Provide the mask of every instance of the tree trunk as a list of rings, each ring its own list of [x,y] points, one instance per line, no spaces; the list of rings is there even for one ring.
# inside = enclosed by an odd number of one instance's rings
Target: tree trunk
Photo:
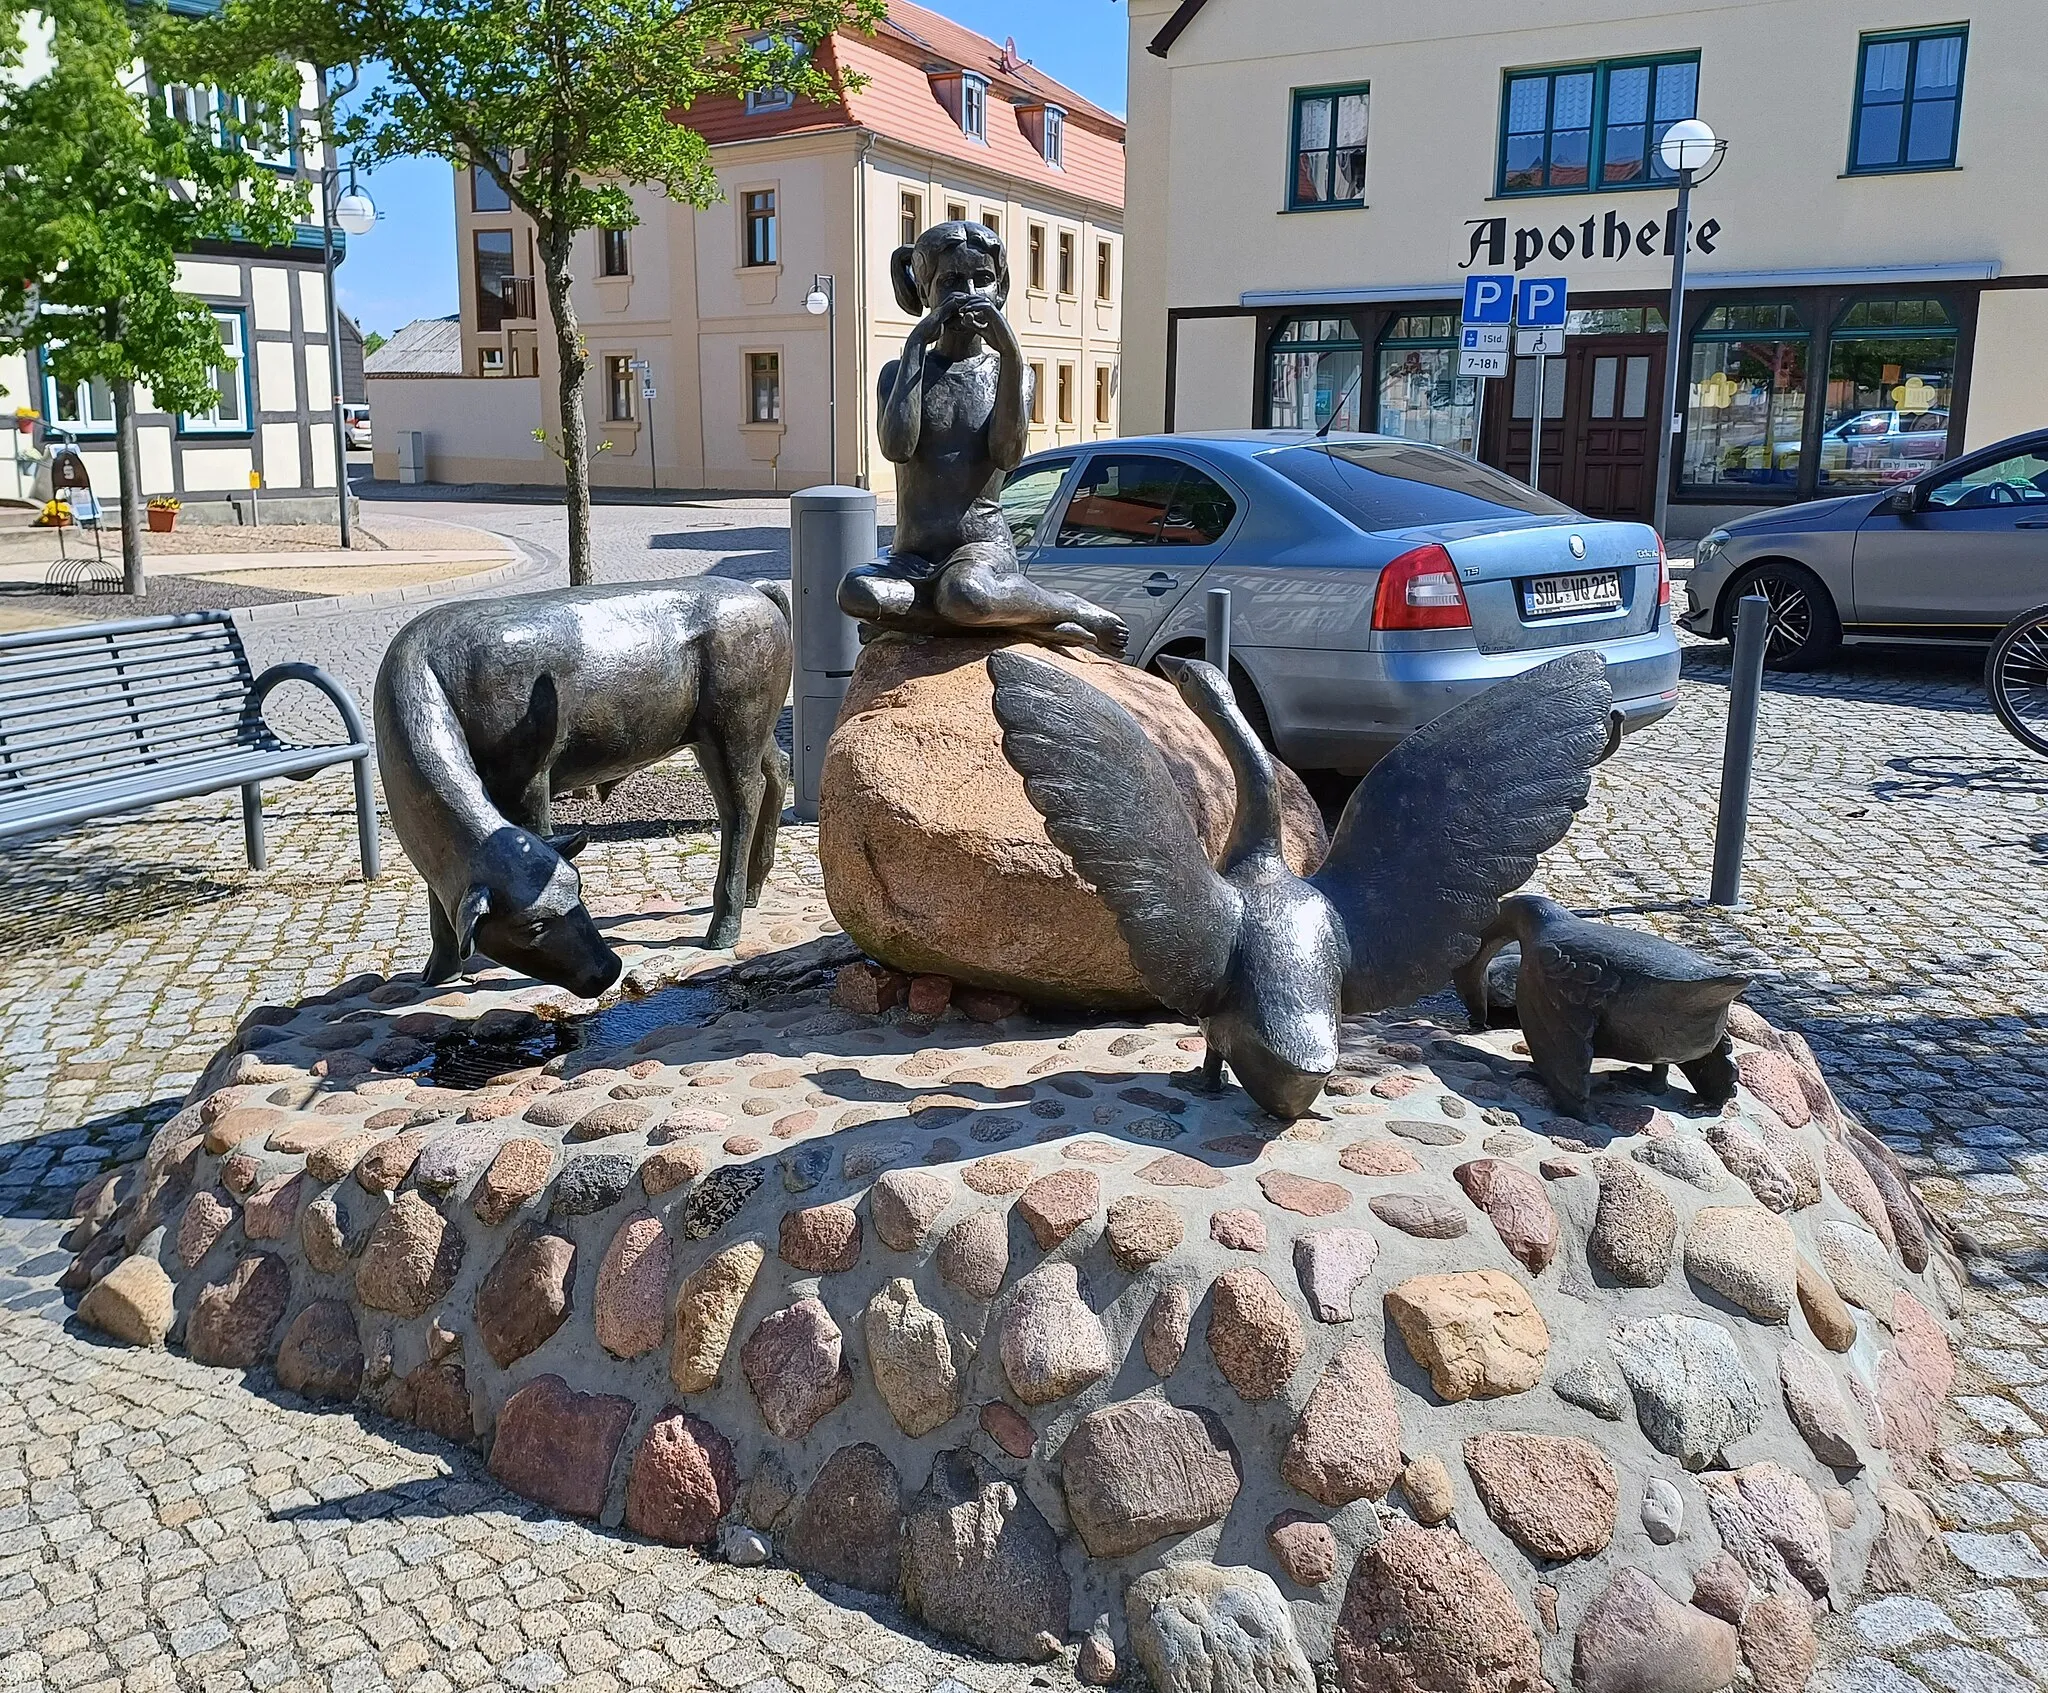
[[[142,486],[138,438],[133,406],[134,384],[129,378],[117,378],[111,382],[115,411],[116,454],[121,518],[121,547],[125,593],[139,598],[147,595],[143,558],[144,511],[146,499]]]
[[[569,260],[573,231],[549,230],[539,244],[547,299],[557,341],[561,453],[564,467],[567,509],[569,582],[577,587],[594,581],[590,550],[590,511],[589,450],[583,400],[588,361],[570,293]]]

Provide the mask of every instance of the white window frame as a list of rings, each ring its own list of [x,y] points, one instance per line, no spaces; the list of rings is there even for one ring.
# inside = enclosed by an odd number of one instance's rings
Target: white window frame
[[[755,347],[742,352],[744,426],[752,428],[782,428],[784,423],[783,367],[781,349]],[[755,363],[758,357],[773,360],[773,385],[772,392],[774,416],[765,418],[756,416]]]
[[[1063,133],[1065,114],[1063,108],[1049,104],[1043,108],[1042,157],[1050,168],[1063,170]]]
[[[216,90],[207,86],[174,84],[163,86],[162,93],[166,113],[173,121],[195,129],[202,128],[217,146],[221,137],[219,96]],[[182,113],[178,109],[181,95],[193,108]]]
[[[111,385],[101,384],[106,394],[107,410],[104,420],[91,416],[91,400],[93,385],[91,381],[78,383],[71,388],[79,417],[74,420],[64,420],[59,413],[60,388],[55,376],[45,370],[43,377],[44,415],[47,425],[76,436],[111,436],[115,429]]]
[[[216,324],[233,324],[235,333],[232,341],[223,339],[223,346],[232,356],[231,368],[237,375],[241,391],[241,417],[237,420],[221,419],[217,408],[208,414],[180,414],[179,433],[183,435],[253,435],[255,428],[250,362],[250,343],[247,316],[239,307],[211,307]]]
[[[990,87],[988,80],[970,72],[963,72],[961,78],[960,124],[963,134],[984,144],[987,142],[987,112]]]
[[[479,347],[479,374],[488,377],[505,375],[507,371],[505,349],[500,346],[486,346]]]

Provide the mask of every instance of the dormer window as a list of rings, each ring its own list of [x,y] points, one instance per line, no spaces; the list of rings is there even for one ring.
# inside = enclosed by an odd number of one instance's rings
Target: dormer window
[[[963,73],[961,80],[960,122],[963,133],[971,138],[985,142],[987,138],[987,104],[989,85],[985,79],[970,73]]]
[[[770,87],[747,91],[743,107],[748,115],[772,113],[790,110],[796,98],[791,90],[781,87]],[[771,34],[750,38],[748,46],[756,52],[769,52],[783,43]],[[791,38],[787,44],[797,53],[803,53],[803,44]]]
[[[1018,120],[1023,133],[1050,168],[1063,169],[1064,109],[1049,103],[1034,103],[1018,106]]]

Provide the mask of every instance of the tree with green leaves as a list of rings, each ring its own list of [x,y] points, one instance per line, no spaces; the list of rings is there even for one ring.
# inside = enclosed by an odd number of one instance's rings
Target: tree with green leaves
[[[104,381],[114,400],[124,579],[129,594],[146,592],[142,563],[143,495],[135,419],[138,383],[166,410],[205,412],[218,402],[214,372],[225,364],[217,321],[205,304],[177,290],[177,257],[206,241],[284,245],[307,203],[304,186],[263,166],[255,155],[279,144],[302,85],[296,67],[275,58],[211,80],[224,92],[217,119],[196,127],[174,117],[139,66],[160,72],[175,59],[179,81],[194,80],[194,62],[159,0],[0,0],[0,351],[36,351],[59,385]]]
[[[433,155],[492,177],[532,223],[559,366],[559,444],[567,494],[570,580],[591,580],[589,446],[583,400],[589,358],[571,297],[573,243],[587,228],[631,228],[637,221],[628,188],[648,184],[686,205],[708,206],[719,194],[708,141],[688,125],[688,110],[701,98],[778,88],[821,101],[836,97],[830,77],[811,58],[814,44],[842,26],[874,27],[885,11],[884,0],[227,0],[216,16],[193,25],[213,56],[239,65],[290,54],[324,65],[375,61],[382,73],[338,127],[360,163]]]

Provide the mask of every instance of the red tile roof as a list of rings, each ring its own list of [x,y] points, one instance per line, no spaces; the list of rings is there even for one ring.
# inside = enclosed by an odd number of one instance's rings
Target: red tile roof
[[[859,127],[934,154],[1121,208],[1124,184],[1124,123],[1029,65],[1010,59],[998,44],[908,0],[890,0],[887,18],[873,35],[843,31],[820,46],[819,64],[829,71],[853,71],[867,79],[864,85],[829,105],[800,100],[786,111],[748,114],[737,99],[705,99],[689,110],[687,121],[714,144]],[[932,87],[929,71],[967,68],[989,80],[985,144],[966,136]],[[1062,169],[1047,164],[1021,126],[1018,106],[1050,102],[1065,111]]]

